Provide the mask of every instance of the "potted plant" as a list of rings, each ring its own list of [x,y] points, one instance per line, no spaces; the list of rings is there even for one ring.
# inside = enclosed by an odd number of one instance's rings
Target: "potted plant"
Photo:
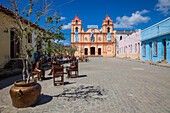
[[[62,25],[57,25],[60,21],[60,17],[58,17],[56,12],[53,16],[48,16],[47,13],[48,15],[49,6],[53,3],[47,4],[46,0],[44,0],[43,4],[38,4],[38,2],[41,3],[43,2],[29,0],[29,3],[24,3],[28,6],[25,6],[22,10],[19,7],[21,4],[23,8],[23,4],[22,4],[16,0],[11,0],[7,1],[12,10],[7,9],[13,17],[15,21],[14,22],[14,26],[16,27],[15,34],[17,38],[17,42],[15,42],[19,44],[19,50],[20,50],[17,54],[20,60],[21,58],[23,65],[22,73],[23,77],[23,80],[19,80],[14,82],[14,86],[11,87],[10,92],[11,97],[12,101],[14,107],[22,108],[34,105],[38,102],[41,92],[41,85],[37,83],[37,81],[33,79],[30,79],[30,74],[28,70],[28,64],[35,50],[34,46],[42,50],[39,51],[41,51],[52,52],[55,48],[48,42],[55,42],[53,41],[57,38],[59,39],[57,40],[64,39],[63,37],[64,33],[60,32],[61,28]],[[43,18],[46,18],[43,27],[38,26],[38,21]],[[29,40],[30,36],[33,36],[34,34],[34,37],[35,45],[33,41],[30,45],[27,40]],[[26,18],[24,18],[20,16],[24,16]],[[41,6],[38,8],[36,7]]]

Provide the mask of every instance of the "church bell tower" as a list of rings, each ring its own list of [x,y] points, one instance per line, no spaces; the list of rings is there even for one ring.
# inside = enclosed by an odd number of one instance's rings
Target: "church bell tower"
[[[79,35],[82,31],[81,32],[82,28],[82,21],[78,18],[77,14],[74,19],[73,21],[72,19],[71,30],[71,42],[80,42],[80,36]]]

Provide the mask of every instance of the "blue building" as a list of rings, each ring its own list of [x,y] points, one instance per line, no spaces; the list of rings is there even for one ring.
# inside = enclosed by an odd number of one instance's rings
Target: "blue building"
[[[170,62],[170,17],[168,17],[168,18],[154,25],[143,30],[142,29],[141,36],[141,54],[141,59],[144,60],[150,60],[155,62],[160,61],[166,60],[169,64]]]

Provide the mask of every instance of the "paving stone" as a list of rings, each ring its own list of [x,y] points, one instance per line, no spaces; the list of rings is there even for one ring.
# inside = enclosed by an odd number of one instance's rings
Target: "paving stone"
[[[58,113],[105,113],[103,112],[110,113],[147,113],[170,113],[170,72],[169,68],[155,66],[144,63],[137,62],[126,60],[114,58],[92,57],[89,62],[79,63],[79,78],[67,78],[67,75],[65,75],[65,81],[69,84],[58,86],[53,86],[52,76],[48,76],[49,70],[46,71],[46,80],[42,81],[37,81],[42,85],[42,90],[41,101],[36,106],[32,107],[18,109],[13,107],[12,104],[9,93],[10,88],[11,88],[14,81],[18,79],[21,79],[22,75],[7,78],[0,81],[1,86],[0,89],[0,113],[10,113],[14,112],[21,113]]]

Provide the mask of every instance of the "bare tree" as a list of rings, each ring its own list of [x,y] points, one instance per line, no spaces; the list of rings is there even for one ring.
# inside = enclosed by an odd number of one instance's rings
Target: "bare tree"
[[[33,33],[37,36],[35,37],[36,45],[36,46],[40,44],[39,42],[44,42],[43,45],[46,48],[41,50],[44,51],[46,51],[51,53],[55,47],[49,44],[49,42],[52,42],[57,39],[59,40],[63,40],[64,38],[63,39],[64,34],[60,31],[62,26],[63,25],[59,24],[60,20],[60,17],[56,14],[58,14],[58,11],[54,12],[52,16],[51,17],[50,6],[54,3],[52,2],[48,3],[47,0],[39,0],[41,1],[35,0],[28,0],[28,3],[22,3],[22,1],[20,0],[8,0],[7,2],[8,4],[8,8],[12,10],[15,21],[13,22],[17,24],[17,28],[16,32],[17,36],[20,46],[20,53],[18,53],[19,56],[22,60],[23,64],[23,68],[22,72],[23,78],[26,82],[29,82],[30,80],[30,75],[28,71],[28,57],[32,55],[33,49],[35,47],[29,47],[27,41],[24,41],[27,43],[23,44],[24,39],[27,40],[28,36],[31,32],[31,34]],[[26,18],[24,18],[20,16],[24,16]],[[26,73],[25,75],[25,71],[26,69]],[[21,7],[22,4],[22,9]],[[39,21],[42,20],[44,21]],[[27,73],[27,78],[26,76]],[[24,9],[23,7],[24,5]]]

